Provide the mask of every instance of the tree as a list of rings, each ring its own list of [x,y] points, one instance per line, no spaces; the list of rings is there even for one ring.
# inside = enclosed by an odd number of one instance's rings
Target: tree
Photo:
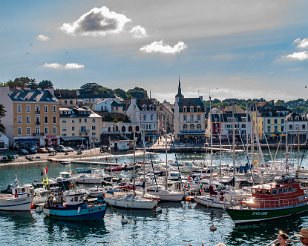
[[[102,87],[103,86],[96,84],[98,83],[87,83],[83,85],[82,85],[79,90],[80,94],[97,94],[97,93]]]
[[[148,98],[147,91],[145,89],[138,87],[136,87],[132,89],[129,89],[127,92],[128,97],[131,98]]]
[[[5,110],[3,105],[1,103],[0,106],[0,131],[1,133],[5,133],[5,127],[1,122],[1,118],[5,116],[5,114],[6,110]]]
[[[122,89],[118,88],[114,90],[113,91],[114,95],[115,95],[124,99],[127,99],[127,95],[125,91]]]
[[[53,83],[49,80],[44,80],[40,82],[39,81],[38,87],[42,89],[53,88]]]

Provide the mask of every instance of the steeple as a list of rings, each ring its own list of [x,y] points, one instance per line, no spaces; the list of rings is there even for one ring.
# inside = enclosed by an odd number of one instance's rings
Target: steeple
[[[182,93],[181,92],[181,86],[180,77],[179,75],[179,80],[178,91],[177,95],[174,97],[183,98],[184,97]]]

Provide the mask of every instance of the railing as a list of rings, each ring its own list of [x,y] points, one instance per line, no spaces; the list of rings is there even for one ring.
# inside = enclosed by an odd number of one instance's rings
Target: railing
[[[242,204],[250,208],[277,208],[288,207],[298,205],[305,203],[307,203],[308,199],[303,197],[302,198],[304,199],[300,199],[300,197],[296,197],[298,198],[280,199],[273,200],[261,199],[255,199],[251,201],[243,201]]]
[[[40,111],[36,110],[35,113],[36,114],[40,114]]]

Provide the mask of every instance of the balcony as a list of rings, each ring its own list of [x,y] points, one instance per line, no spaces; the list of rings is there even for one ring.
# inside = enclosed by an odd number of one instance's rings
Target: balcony
[[[37,110],[36,109],[35,114],[40,114],[40,112],[41,111]]]
[[[88,129],[80,129],[80,134],[85,134],[89,133],[90,130]]]
[[[40,125],[40,121],[36,121],[36,125]]]

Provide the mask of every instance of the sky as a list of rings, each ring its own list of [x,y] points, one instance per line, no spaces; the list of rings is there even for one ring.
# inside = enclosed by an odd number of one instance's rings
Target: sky
[[[1,0],[0,5],[0,82],[25,76],[36,79],[36,81],[51,80],[55,88],[65,88],[76,89],[86,83],[94,82],[112,89],[121,88],[125,90],[139,86],[151,92],[151,96],[161,101],[165,99],[173,103],[180,77],[182,88],[182,92],[186,98],[202,96],[206,99],[211,94],[212,98],[238,98],[242,99],[257,98],[290,100],[300,98],[308,99],[308,18],[307,14],[308,0],[260,0],[256,1],[246,0],[151,0],[112,0],[108,1],[96,0]]]

